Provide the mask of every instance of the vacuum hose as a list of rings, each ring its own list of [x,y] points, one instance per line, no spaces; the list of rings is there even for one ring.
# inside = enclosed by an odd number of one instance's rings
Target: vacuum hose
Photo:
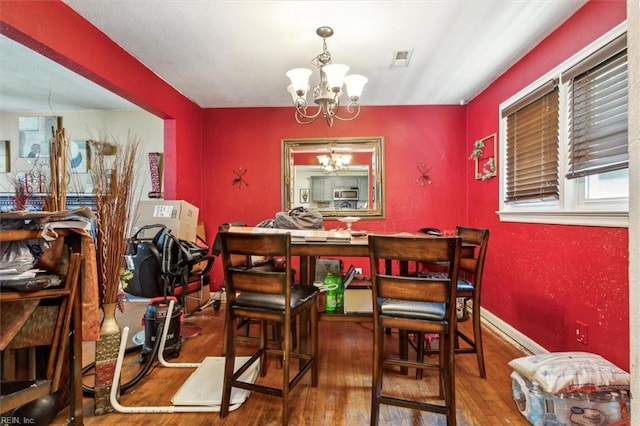
[[[156,340],[151,353],[147,358],[145,363],[142,369],[133,379],[128,382],[124,383],[120,386],[120,393],[123,394],[137,384],[148,372],[153,362],[157,355],[159,348],[161,339],[156,339]],[[95,391],[93,387],[83,384],[82,387],[83,395],[87,397],[95,397]],[[95,361],[82,368],[83,377],[88,372],[95,367]],[[125,353],[130,353],[141,349],[143,345],[138,345],[126,349]],[[164,327],[164,323],[160,322],[157,327],[157,335],[162,335]]]

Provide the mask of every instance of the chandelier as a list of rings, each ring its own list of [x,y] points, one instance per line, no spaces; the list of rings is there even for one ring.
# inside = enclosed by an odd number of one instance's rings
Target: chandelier
[[[361,75],[346,75],[349,69],[347,65],[332,63],[331,56],[327,49],[326,38],[333,36],[333,28],[323,26],[316,29],[316,34],[323,39],[323,52],[312,59],[311,63],[319,69],[320,80],[313,90],[313,99],[318,109],[314,112],[308,110],[306,95],[310,88],[309,81],[312,70],[305,68],[297,68],[290,70],[286,73],[291,82],[287,89],[291,95],[296,109],[295,114],[296,121],[300,124],[309,124],[313,122],[322,114],[330,128],[334,118],[344,121],[349,121],[354,119],[359,115],[360,107],[357,102],[368,79]],[[343,83],[346,87],[349,99],[349,103],[346,108],[346,115],[337,115],[344,110],[339,110]]]
[[[352,156],[347,154],[336,154],[333,150],[330,155],[318,155],[317,158],[320,164],[320,170],[325,174],[337,173],[348,170],[348,165],[350,164]]]

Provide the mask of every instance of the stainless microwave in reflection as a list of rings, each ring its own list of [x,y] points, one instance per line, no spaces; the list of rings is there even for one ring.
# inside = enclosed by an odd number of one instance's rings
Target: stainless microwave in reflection
[[[333,200],[337,201],[348,200],[359,200],[358,193],[358,188],[353,188],[345,189],[335,188],[333,194]]]

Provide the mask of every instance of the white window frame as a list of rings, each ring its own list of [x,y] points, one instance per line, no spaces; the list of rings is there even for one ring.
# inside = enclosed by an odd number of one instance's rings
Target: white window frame
[[[500,197],[499,217],[500,221],[592,226],[628,227],[628,198],[609,199],[594,201],[583,199],[585,178],[567,179],[565,176],[568,165],[567,92],[569,83],[560,83],[559,88],[559,186],[560,196],[558,200],[540,201],[505,202],[506,186],[506,177],[504,173],[499,173]],[[560,77],[561,73],[590,55],[627,31],[627,22],[625,21],[597,40],[499,105],[498,117],[502,117],[502,111],[548,81]],[[506,170],[506,117],[499,119],[500,141],[500,170]]]

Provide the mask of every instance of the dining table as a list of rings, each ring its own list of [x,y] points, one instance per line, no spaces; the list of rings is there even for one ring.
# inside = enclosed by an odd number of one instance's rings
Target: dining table
[[[369,257],[368,237],[367,233],[353,233],[347,230],[334,231],[289,229],[232,226],[227,231],[232,232],[271,233],[290,233],[292,237],[291,255],[299,258],[299,284],[304,285],[312,285],[315,279],[315,269],[316,259],[320,257],[336,257],[340,258]],[[372,322],[372,312],[345,312],[338,310],[334,312],[320,312],[319,321],[360,322]],[[435,238],[427,234],[406,232],[382,232],[378,234],[405,236],[410,237]],[[475,246],[462,243],[461,257],[473,257]],[[408,262],[400,262],[398,267],[400,275],[407,275],[409,271]],[[353,286],[365,287],[371,287],[371,281],[362,281]],[[389,274],[393,266],[388,260],[385,264],[385,269]]]
[[[300,285],[312,285],[315,278],[315,262],[318,257],[369,257],[368,235],[361,233],[353,234],[348,231],[331,231],[286,229],[230,226],[227,232],[276,233],[290,233],[292,237],[291,256],[299,257],[300,267]],[[334,312],[319,312],[319,321],[350,322],[373,322],[373,312],[345,312],[341,309]],[[475,245],[463,243],[461,249],[461,258],[469,258],[474,256]],[[308,332],[307,327],[301,327],[299,331],[299,342],[301,350],[306,350]],[[407,360],[407,334],[401,336],[399,344],[400,356]],[[405,232],[384,232],[385,235],[415,236],[423,238],[437,238],[426,234]],[[401,262],[398,266],[400,275],[408,274],[409,262]],[[385,261],[385,271],[390,274],[393,266],[390,261]],[[301,323],[307,323],[308,319],[306,314],[301,314]],[[402,368],[403,375],[407,373],[406,368]],[[368,281],[369,289],[372,282]]]

